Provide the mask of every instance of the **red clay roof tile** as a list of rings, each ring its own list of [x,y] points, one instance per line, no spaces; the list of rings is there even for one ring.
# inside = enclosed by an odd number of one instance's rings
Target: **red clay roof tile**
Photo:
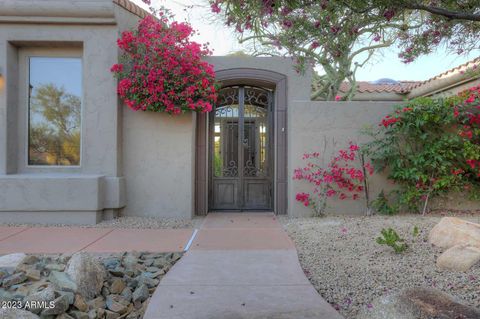
[[[128,0],[112,0],[112,2],[118,5],[128,11],[140,17],[141,18],[143,18],[149,14],[149,12],[143,9],[139,6]]]

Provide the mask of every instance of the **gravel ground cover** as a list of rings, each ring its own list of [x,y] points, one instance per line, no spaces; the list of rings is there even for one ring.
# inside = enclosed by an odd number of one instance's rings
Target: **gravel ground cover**
[[[188,220],[184,219],[167,218],[139,217],[126,216],[124,217],[119,217],[112,220],[103,221],[95,225],[79,225],[80,227],[91,228],[125,228],[148,229],[168,229],[191,228],[195,226],[199,219]],[[5,224],[0,224],[4,226],[49,226],[56,227],[71,226],[73,225],[57,224],[23,224],[7,223]]]
[[[283,225],[295,243],[299,254],[300,262],[305,273],[318,292],[342,314],[348,319],[354,319],[363,307],[370,307],[373,300],[382,295],[396,292],[409,287],[434,287],[457,297],[465,304],[480,308],[480,265],[475,266],[465,273],[436,270],[435,261],[442,251],[428,243],[428,234],[432,227],[440,220],[440,216],[401,215],[390,217],[383,216],[363,217],[332,217],[295,219],[281,218]],[[410,247],[404,254],[395,254],[391,248],[376,243],[375,238],[379,236],[382,228],[394,228]],[[460,217],[480,224],[480,215]],[[412,232],[416,225],[420,233],[415,237]]]
[[[133,319],[141,319],[148,305],[150,298],[161,279],[168,271],[181,257],[182,253],[129,252],[121,254],[99,254],[77,253],[72,256],[68,255],[31,255],[17,254],[22,258],[20,263],[14,268],[0,268],[0,318],[10,319],[23,318],[34,319],[45,318],[72,319],[92,319],[99,318],[114,319],[118,318]]]

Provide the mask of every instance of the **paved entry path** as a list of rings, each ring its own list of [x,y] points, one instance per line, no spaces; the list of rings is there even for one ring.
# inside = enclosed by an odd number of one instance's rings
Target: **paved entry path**
[[[193,233],[193,229],[121,229],[99,228],[67,227],[16,227],[0,226],[0,255],[19,252],[28,253],[67,253],[71,254],[79,251],[83,251],[99,253],[108,253],[130,251],[134,250],[141,251],[166,252],[172,252],[183,251]]]
[[[189,250],[184,256],[167,274],[162,280],[153,295],[144,318],[149,319],[312,319],[341,319],[342,317],[318,294],[305,276],[299,264],[295,247],[273,214],[257,213],[224,213],[220,214],[208,214],[191,245]]]

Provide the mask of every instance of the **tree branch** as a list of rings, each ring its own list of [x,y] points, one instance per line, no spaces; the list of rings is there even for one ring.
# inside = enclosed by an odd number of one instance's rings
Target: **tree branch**
[[[380,48],[387,47],[388,47],[393,44],[393,41],[389,40],[383,43],[366,47],[364,47],[355,51],[350,54],[350,59],[363,52]]]
[[[480,13],[473,13],[454,11],[449,10],[442,8],[415,3],[410,3],[407,1],[403,4],[406,9],[415,9],[429,12],[433,14],[443,16],[447,18],[457,20],[480,21]]]

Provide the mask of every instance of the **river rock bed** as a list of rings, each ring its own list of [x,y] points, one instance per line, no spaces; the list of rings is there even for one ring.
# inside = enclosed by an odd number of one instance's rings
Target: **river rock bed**
[[[436,260],[443,250],[435,247],[428,243],[428,235],[433,226],[439,222],[441,216],[398,215],[400,216],[344,217],[306,218],[298,219],[280,218],[286,230],[294,241],[298,251],[300,262],[306,275],[319,293],[347,319],[356,319],[361,310],[371,309],[373,301],[379,297],[399,292],[403,289],[417,287],[432,287],[445,292],[459,299],[463,304],[480,308],[480,265],[478,264],[466,272],[440,271],[436,266]],[[405,253],[397,254],[389,247],[377,244],[375,238],[379,236],[382,228],[394,228],[401,237],[405,239],[409,247]],[[480,223],[480,215],[461,218]],[[417,226],[419,235],[414,236],[413,230]]]
[[[162,278],[168,271],[181,257],[183,253],[165,253],[129,252],[122,254],[110,254],[94,255],[86,253],[77,253],[72,256],[66,255],[26,255],[18,265],[12,268],[0,268],[0,318],[30,318],[93,319],[100,318],[113,319],[120,318],[137,319],[142,318],[152,294]]]

